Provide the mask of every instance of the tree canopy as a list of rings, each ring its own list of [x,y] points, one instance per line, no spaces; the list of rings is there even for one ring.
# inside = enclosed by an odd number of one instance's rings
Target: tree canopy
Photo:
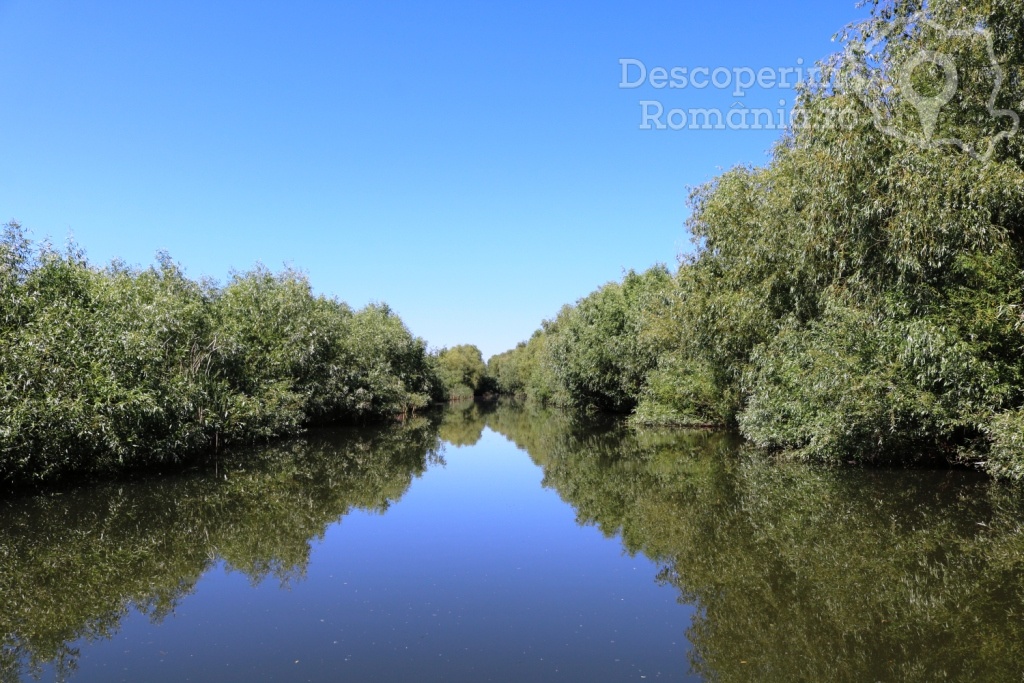
[[[440,350],[437,355],[438,372],[450,399],[454,400],[465,399],[470,399],[486,390],[488,385],[487,368],[483,360],[481,351],[474,345],[464,344]]]
[[[844,32],[845,49],[821,66],[826,78],[801,90],[797,123],[776,145],[766,167],[737,167],[691,192],[689,227],[696,249],[671,276],[656,269],[606,286],[565,309],[526,344],[491,360],[500,388],[544,400],[630,413],[637,422],[736,425],[753,444],[815,461],[902,462],[924,458],[976,463],[994,475],[1024,478],[1024,149],[1018,112],[1024,97],[1024,4],[1018,0],[987,0],[966,5],[948,0],[875,2],[871,19]],[[944,64],[953,64],[959,75],[954,93],[948,93]],[[937,94],[951,97],[939,111],[932,104]]]
[[[372,305],[356,312],[339,300],[315,295],[305,275],[291,269],[275,274],[263,267],[236,274],[223,286],[188,279],[166,254],[146,270],[115,263],[103,268],[92,266],[76,247],[61,252],[44,245],[35,250],[18,224],[10,223],[0,241],[0,482],[50,481],[71,473],[107,473],[130,467],[177,462],[210,449],[296,432],[311,424],[378,420],[411,412],[443,397],[444,388],[424,341],[415,337],[386,305]]]

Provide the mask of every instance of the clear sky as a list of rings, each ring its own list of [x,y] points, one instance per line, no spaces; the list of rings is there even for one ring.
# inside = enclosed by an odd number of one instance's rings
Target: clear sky
[[[38,239],[76,239],[96,264],[118,258],[144,267],[164,248],[193,276],[222,279],[259,261],[276,270],[288,263],[306,272],[317,292],[339,297],[354,306],[384,300],[432,347],[474,342],[487,357],[529,337],[540,321],[623,272],[675,261],[690,246],[685,227],[687,190],[736,164],[761,164],[779,131],[765,130],[668,128],[671,109],[793,106],[793,89],[756,85],[736,94],[740,71],[805,67],[839,49],[830,37],[848,23],[867,14],[850,0],[625,3],[588,1],[258,2],[55,2],[48,0],[0,0],[0,221],[17,218]],[[655,67],[686,69],[685,87],[652,87]],[[638,60],[650,74],[640,87],[623,87],[622,60]],[[666,130],[640,127],[658,102]],[[627,63],[626,84],[637,82],[641,67]],[[700,88],[717,67],[719,84]]]

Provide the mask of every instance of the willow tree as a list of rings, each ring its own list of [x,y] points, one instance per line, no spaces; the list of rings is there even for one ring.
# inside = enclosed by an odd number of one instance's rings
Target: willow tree
[[[937,458],[978,463],[994,474],[1024,479],[1024,136],[1020,120],[1024,99],[1024,0],[983,0],[966,5],[950,0],[878,0],[869,19],[844,31],[844,50],[822,66],[823,79],[801,89],[796,124],[776,145],[767,166],[734,168],[692,192],[689,229],[697,246],[652,307],[625,302],[629,280],[602,288],[558,316],[558,333],[545,333],[547,359],[560,386],[576,402],[613,410],[635,408],[636,421],[737,425],[753,443],[810,460],[882,462]]]
[[[441,394],[440,380],[423,340],[413,336],[396,314],[382,304],[355,311],[339,300],[314,294],[306,276],[291,270],[275,274],[262,267],[234,275],[225,286],[191,279],[165,254],[149,269],[131,268],[116,262],[104,267],[93,266],[75,246],[63,251],[32,246],[19,225],[11,223],[0,238],[0,485],[180,461],[209,449],[294,433],[309,425],[386,418],[422,407]]]
[[[1024,99],[1020,56],[1022,4],[1018,2],[980,2],[968,8],[938,0],[924,8],[913,2],[877,3],[872,19],[848,31],[846,50],[831,61],[828,80],[802,93],[802,122],[778,144],[768,167],[735,169],[695,192],[690,227],[701,248],[698,258],[688,266],[683,355],[694,359],[695,372],[709,371],[719,390],[736,397],[735,414],[743,433],[756,443],[815,459],[900,460],[921,455],[983,460],[990,471],[1020,476],[1021,453],[1005,446],[1021,433],[1024,267],[1024,170],[1015,107]]]
[[[475,345],[465,344],[441,350],[437,355],[437,362],[440,376],[448,393],[449,398],[453,400],[471,399],[474,395],[484,391],[488,375],[481,351]]]

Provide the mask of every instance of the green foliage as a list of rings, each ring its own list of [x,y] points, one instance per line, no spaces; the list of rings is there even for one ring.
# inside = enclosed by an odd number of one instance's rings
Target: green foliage
[[[985,465],[987,470],[998,476],[1018,480],[1024,480],[1024,459],[1020,456],[1024,448],[1024,408],[997,414],[986,426],[988,433],[992,440],[992,446],[988,454],[988,459]]]
[[[481,351],[474,345],[465,344],[442,350],[437,354],[437,366],[440,377],[450,400],[468,400],[485,391],[488,386],[487,366],[484,364]]]
[[[386,306],[372,306],[354,313],[342,302],[314,295],[305,276],[292,270],[274,274],[262,267],[234,275],[225,287],[192,281],[164,254],[157,265],[141,271],[116,263],[102,269],[91,266],[79,250],[59,252],[45,246],[34,252],[19,225],[7,225],[0,252],[0,481],[52,480],[71,473],[108,473],[125,468],[179,461],[210,448],[295,433],[310,424],[387,418],[423,407],[442,389],[424,342],[414,337]]]
[[[634,407],[647,373],[657,364],[659,339],[644,333],[645,322],[667,308],[673,280],[665,268],[658,266],[640,274],[629,272],[621,283],[610,283],[571,306],[564,307],[557,317],[535,333],[529,342],[492,358],[488,363],[500,392],[511,394],[522,394],[542,402],[625,413]]]
[[[621,284],[607,285],[559,314],[533,373],[544,367],[563,403],[633,412],[634,423],[737,425],[754,443],[804,458],[828,461],[901,462],[931,459],[976,463],[995,475],[1021,478],[1024,466],[1015,416],[1024,404],[1024,137],[1007,113],[1024,103],[1024,4],[1019,0],[988,0],[968,5],[942,0],[927,2],[928,22],[916,14],[926,4],[913,0],[877,0],[872,18],[845,32],[846,50],[821,66],[827,78],[800,91],[802,122],[778,142],[765,168],[735,167],[692,193],[689,227],[697,249],[670,280],[631,275]],[[942,84],[928,68],[903,73],[908,58],[931,52],[944,54],[958,66],[958,89],[929,131],[906,86],[925,94]],[[526,348],[497,358],[499,387],[520,392],[529,373],[514,371]],[[636,278],[655,305],[640,305],[627,291]],[[990,35],[1005,78],[996,81],[985,35]]]
[[[564,404],[568,401],[557,379],[549,349],[549,341],[558,329],[558,321],[544,321],[541,329],[536,331],[528,342],[521,343],[514,349],[492,357],[488,362],[488,374],[493,377],[499,393],[517,396],[521,396],[542,404]]]
[[[646,375],[657,362],[656,351],[641,332],[646,318],[665,305],[665,293],[673,281],[665,268],[655,267],[641,274],[629,272],[621,283],[610,283],[579,301],[574,307],[563,309],[557,320],[557,328],[548,341],[548,350],[557,380],[572,404],[581,407],[592,407],[613,412],[627,412],[634,407]]]
[[[415,411],[443,395],[442,381],[422,339],[413,336],[398,316],[385,305],[370,305],[355,314],[351,336],[348,345],[351,354],[348,375],[352,388],[349,395],[355,397],[354,410],[369,417]]]

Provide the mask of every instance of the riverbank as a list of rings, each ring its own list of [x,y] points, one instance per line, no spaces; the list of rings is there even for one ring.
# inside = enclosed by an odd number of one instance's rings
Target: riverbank
[[[66,476],[107,475],[125,470],[179,463],[203,453],[293,434],[309,426],[379,421],[411,413],[447,396],[426,342],[414,336],[385,304],[374,304],[357,311],[337,299],[314,295],[305,275],[290,269],[275,274],[262,267],[233,275],[225,285],[189,279],[171,257],[161,254],[156,265],[141,270],[117,262],[97,268],[75,246],[63,251],[32,244],[18,224],[5,225],[0,252],[0,484],[57,481]]]

